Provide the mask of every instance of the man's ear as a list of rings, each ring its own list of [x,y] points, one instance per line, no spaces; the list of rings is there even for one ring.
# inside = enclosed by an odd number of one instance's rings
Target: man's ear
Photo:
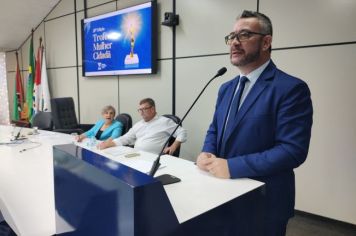
[[[270,46],[271,48],[272,40],[272,36],[270,35],[266,35],[265,37],[264,35],[263,42],[263,51],[265,51],[269,50]]]

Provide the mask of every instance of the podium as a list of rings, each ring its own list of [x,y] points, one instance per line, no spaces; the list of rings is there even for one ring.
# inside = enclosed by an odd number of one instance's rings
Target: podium
[[[53,146],[53,155],[55,206],[57,215],[61,218],[70,226],[70,230],[59,235],[104,235],[121,236],[200,235],[262,235],[264,211],[264,186],[259,187],[192,218],[184,222],[179,222],[165,189],[160,182],[152,177],[84,148],[70,144]],[[188,204],[191,204],[189,191],[183,200]],[[179,187],[180,182],[171,188]]]

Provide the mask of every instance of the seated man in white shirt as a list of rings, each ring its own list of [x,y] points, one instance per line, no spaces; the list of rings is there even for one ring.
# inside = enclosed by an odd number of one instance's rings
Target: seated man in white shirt
[[[147,98],[140,101],[138,111],[143,119],[138,122],[124,135],[116,139],[112,140],[108,140],[101,143],[98,146],[99,149],[104,149],[110,147],[124,145],[134,145],[135,149],[149,152],[157,154],[161,151],[164,144],[168,138],[175,128],[177,124],[172,120],[163,116],[158,116],[156,112],[155,104],[154,100],[150,98]],[[174,143],[170,146],[164,149],[164,153],[172,155],[177,148],[180,147],[181,143],[186,141],[187,137],[187,133],[185,129],[180,126],[176,131],[174,135],[175,139]]]

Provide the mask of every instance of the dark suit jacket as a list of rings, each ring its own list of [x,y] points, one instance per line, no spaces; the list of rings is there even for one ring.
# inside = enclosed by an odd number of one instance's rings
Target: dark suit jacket
[[[295,198],[294,169],[304,162],[307,156],[311,134],[312,118],[313,111],[309,88],[306,83],[279,70],[271,61],[258,79],[241,106],[233,129],[227,130],[223,140],[221,140],[223,127],[228,111],[228,107],[235,87],[239,80],[239,76],[234,79],[223,84],[219,91],[213,120],[207,132],[203,150],[227,159],[231,178],[249,177],[264,182],[266,186],[266,211],[268,220],[285,220],[293,215]]]

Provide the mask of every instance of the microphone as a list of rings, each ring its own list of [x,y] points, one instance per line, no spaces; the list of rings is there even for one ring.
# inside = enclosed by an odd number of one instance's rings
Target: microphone
[[[156,159],[153,163],[153,164],[149,173],[149,175],[153,177],[158,169],[160,165],[160,158],[166,146],[168,145],[169,141],[174,134],[178,128],[182,123],[188,114],[196,103],[207,87],[214,79],[225,74],[227,70],[226,67],[222,67],[216,74],[214,77],[212,77],[204,87],[192,104],[183,117],[172,132],[163,146],[161,151]],[[174,176],[167,174],[166,174],[156,177],[157,181],[158,180],[164,185],[175,183],[180,181],[180,179]]]
[[[18,125],[20,126],[14,126],[13,129],[12,133],[13,137],[10,141],[16,141],[20,140],[27,139],[27,138],[23,136],[21,138],[21,133],[22,129],[26,127],[28,125],[25,123],[23,124]],[[15,134],[17,135],[14,135],[16,127],[19,127],[19,129],[17,133]]]
[[[18,132],[11,141],[16,141],[20,139],[21,132],[23,128],[23,126],[21,126]]]

